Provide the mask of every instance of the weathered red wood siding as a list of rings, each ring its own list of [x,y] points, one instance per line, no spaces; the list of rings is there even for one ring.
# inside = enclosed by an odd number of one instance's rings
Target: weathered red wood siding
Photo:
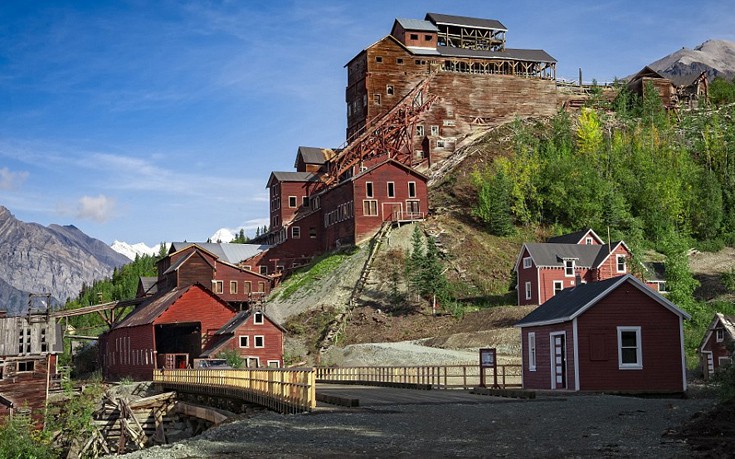
[[[595,280],[603,280],[622,275],[630,272],[629,266],[631,254],[622,244],[618,246],[600,266],[597,271],[596,278]],[[618,272],[617,269],[617,255],[624,255],[626,258],[626,266],[624,271]]]
[[[155,364],[156,351],[155,347],[154,328],[149,324],[141,326],[120,328],[111,330],[99,344],[104,350],[102,354],[102,361],[106,380],[117,380],[127,377],[137,380],[151,380]]]
[[[529,257],[529,253],[527,249],[524,248],[517,271],[517,283],[518,305],[536,305],[540,304],[538,291],[538,269],[534,261],[531,266],[530,268],[523,268],[523,259]],[[531,299],[526,299],[526,283],[531,282]]]
[[[718,370],[720,366],[719,358],[730,358],[731,354],[727,347],[732,341],[729,336],[724,330],[723,326],[719,320],[718,320],[707,341],[702,345],[701,350],[705,352],[711,352],[712,354],[714,371]],[[709,372],[706,355],[701,352],[701,364],[703,373],[706,379],[712,376]],[[716,336],[716,331],[718,328],[723,330],[723,341],[717,343]]]
[[[234,311],[219,301],[201,287],[199,286],[193,286],[170,307],[154,320],[154,325],[184,323],[200,323],[203,346],[210,337],[210,335],[218,330],[234,316]]]
[[[566,276],[564,267],[544,268],[540,268],[539,271],[540,286],[541,286],[540,304],[542,304],[554,296],[554,281],[562,281],[565,289],[576,285],[576,275],[579,275],[583,281],[590,282],[594,282],[594,270],[575,266],[575,276]]]
[[[230,340],[227,347],[238,351],[243,358],[257,358],[261,367],[267,366],[269,361],[272,362],[277,361],[279,367],[283,367],[283,334],[280,328],[279,328],[266,317],[264,317],[263,324],[254,324],[254,315],[251,315],[236,331],[234,335],[234,339]],[[255,336],[262,336],[264,347],[260,348],[255,347]],[[240,347],[240,336],[248,336],[248,347]]]
[[[311,195],[314,186],[314,182],[307,182],[286,181],[282,182],[277,182],[270,188],[271,206],[270,221],[271,231],[281,227],[292,220],[299,210],[303,210],[303,198]],[[295,207],[291,207],[289,201],[289,197],[296,197],[296,203]],[[274,205],[275,200],[280,200],[280,207]]]
[[[248,260],[247,264],[253,262],[257,263],[256,270],[261,266],[266,266],[269,274],[275,273],[281,270],[287,273],[298,267],[308,263],[314,256],[324,251],[322,212],[317,211],[295,221],[287,229],[287,236],[285,240],[269,250],[256,261],[252,259]],[[299,227],[299,238],[293,238],[293,227]]]
[[[47,395],[48,378],[55,373],[56,356],[51,354],[6,358],[4,363],[3,374],[0,380],[0,394],[13,403],[14,412],[28,408],[37,426],[41,427],[43,424]],[[18,362],[33,362],[33,371],[18,371]],[[10,410],[0,403],[0,420],[10,414]]]
[[[320,224],[323,230],[324,236],[324,248],[328,250],[339,245],[347,245],[355,243],[355,223],[357,214],[362,212],[362,202],[358,207],[354,195],[354,186],[352,182],[346,181],[331,189],[320,197],[322,212],[322,220]],[[353,210],[352,214],[341,221],[336,221],[330,224],[323,217],[336,210],[341,204],[353,203]]]
[[[607,390],[638,392],[680,392],[684,390],[682,375],[682,345],[680,337],[680,317],[664,307],[636,288],[626,283],[619,287],[578,318],[579,346],[580,390],[596,391]],[[640,326],[642,346],[642,369],[619,369],[617,331],[617,326]],[[604,335],[604,351],[597,349],[596,360],[592,360],[590,348],[591,334],[599,336]]]
[[[571,322],[558,324],[534,327],[524,327],[521,334],[522,346],[523,376],[523,385],[524,389],[550,390],[552,379],[551,333],[566,332],[565,346],[566,354],[566,362],[567,388],[573,391],[575,382],[573,326]],[[535,372],[529,369],[528,358],[528,336],[529,332],[535,332],[537,364]]]

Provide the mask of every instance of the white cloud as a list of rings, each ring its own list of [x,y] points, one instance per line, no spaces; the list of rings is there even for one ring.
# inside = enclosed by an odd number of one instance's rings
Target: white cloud
[[[101,194],[95,197],[85,196],[80,198],[77,209],[76,217],[83,219],[87,219],[95,221],[99,223],[103,223],[110,219],[113,216],[116,205],[115,200]]]
[[[4,168],[0,168],[0,190],[13,190],[19,188],[28,177],[28,172],[23,171],[19,172],[14,172],[10,171],[7,167],[2,167]]]

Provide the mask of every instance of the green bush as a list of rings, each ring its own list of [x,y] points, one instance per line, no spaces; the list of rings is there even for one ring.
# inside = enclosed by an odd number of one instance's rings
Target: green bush
[[[730,292],[735,292],[735,268],[731,268],[730,271],[721,274],[721,280],[726,289]]]
[[[53,448],[47,434],[33,426],[30,418],[23,416],[15,416],[11,418],[6,418],[0,426],[0,458],[17,459],[50,459],[58,457]]]

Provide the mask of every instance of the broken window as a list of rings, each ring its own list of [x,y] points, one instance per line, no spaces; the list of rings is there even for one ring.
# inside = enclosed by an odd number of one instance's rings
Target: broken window
[[[389,95],[394,95],[394,86],[392,85],[387,85],[386,88],[386,94]]]
[[[381,105],[381,95],[379,94],[374,94],[374,101],[375,105]]]
[[[424,127],[423,125],[417,125],[416,128],[416,135],[419,137],[424,137],[425,134]]]

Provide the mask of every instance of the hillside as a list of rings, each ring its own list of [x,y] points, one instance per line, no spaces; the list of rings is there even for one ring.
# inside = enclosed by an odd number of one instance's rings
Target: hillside
[[[655,70],[668,77],[678,85],[689,84],[693,78],[705,72],[710,80],[716,77],[732,80],[735,75],[735,42],[724,40],[709,40],[692,49],[683,48],[648,65]]]
[[[62,304],[69,298],[75,298],[85,285],[91,285],[94,281],[112,275],[114,269],[130,262],[126,257],[116,252],[101,241],[91,238],[73,226],[51,225],[47,227],[38,224],[19,221],[5,208],[0,206],[0,270],[0,303],[10,314],[19,313],[27,309],[29,293],[52,294],[54,304]]]

